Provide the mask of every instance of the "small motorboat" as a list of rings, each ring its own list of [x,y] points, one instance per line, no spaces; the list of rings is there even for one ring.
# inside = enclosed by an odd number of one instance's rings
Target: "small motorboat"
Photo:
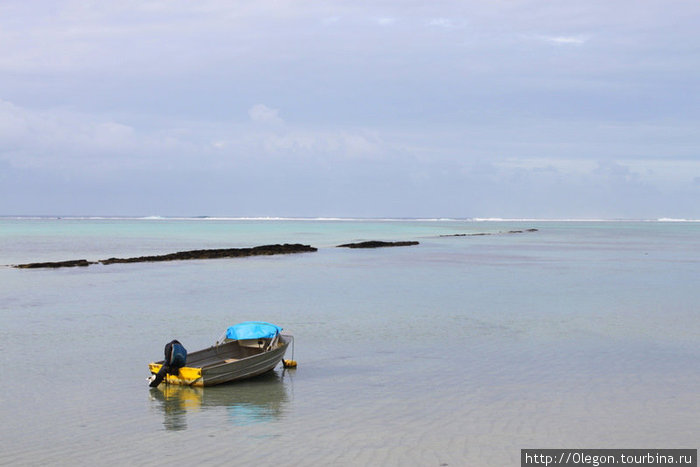
[[[274,369],[276,365],[282,361],[289,344],[293,342],[293,335],[281,334],[282,328],[270,323],[248,321],[231,326],[214,345],[206,349],[188,353],[185,366],[179,369],[178,375],[167,374],[164,383],[194,386],[210,386],[250,378]],[[152,374],[158,373],[164,361],[149,363],[149,369]],[[296,361],[284,361],[285,366],[296,366]]]

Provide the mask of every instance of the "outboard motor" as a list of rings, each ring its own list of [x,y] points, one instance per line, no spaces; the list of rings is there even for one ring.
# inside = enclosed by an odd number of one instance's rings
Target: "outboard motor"
[[[177,375],[180,369],[186,365],[187,352],[183,345],[178,340],[174,340],[165,345],[164,351],[164,361],[162,366],[158,373],[148,378],[150,387],[157,387],[165,378],[166,374]]]

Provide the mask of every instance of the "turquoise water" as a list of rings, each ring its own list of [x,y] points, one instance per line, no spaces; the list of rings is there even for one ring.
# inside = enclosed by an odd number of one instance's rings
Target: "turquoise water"
[[[0,351],[2,362],[0,464],[115,464],[220,463],[227,456],[261,465],[518,465],[521,447],[696,447],[700,425],[700,292],[700,223],[687,222],[550,222],[89,219],[0,219],[0,264],[134,256],[201,248],[245,247],[273,243],[304,243],[319,247],[319,252],[295,255],[183,262],[124,264],[52,270],[23,270],[0,266]],[[275,372],[249,382],[205,389],[176,388],[150,392],[146,385],[147,363],[160,357],[164,343],[178,337],[190,351],[210,345],[230,323],[247,320],[268,320],[295,334],[297,370]],[[334,245],[357,240],[415,240],[419,246],[370,250],[334,249]],[[484,236],[440,237],[464,233],[491,233]],[[505,233],[537,227],[537,232]]]

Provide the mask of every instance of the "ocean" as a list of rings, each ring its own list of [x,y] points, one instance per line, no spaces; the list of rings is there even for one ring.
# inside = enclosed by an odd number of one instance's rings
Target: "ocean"
[[[700,223],[660,221],[237,219],[0,218],[0,353],[2,360],[0,465],[142,465],[189,464],[489,466],[518,465],[522,448],[698,448],[700,427]],[[299,368],[275,371],[245,382],[209,388],[147,387],[148,362],[161,359],[164,344],[177,337],[190,352],[213,344],[229,325],[245,320],[273,321],[295,336],[293,355]],[[193,249],[248,247],[277,243],[303,243],[319,248],[315,253],[243,258],[106,265],[55,269],[15,269],[8,265],[33,262],[153,255]],[[418,241],[416,246],[373,249],[335,248],[338,244],[365,240]]]

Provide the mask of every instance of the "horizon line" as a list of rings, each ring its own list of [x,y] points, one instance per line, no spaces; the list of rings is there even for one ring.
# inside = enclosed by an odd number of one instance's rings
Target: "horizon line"
[[[318,217],[290,216],[210,216],[206,215],[190,216],[161,216],[157,215],[143,216],[117,215],[0,215],[0,219],[13,220],[143,220],[185,220],[190,221],[194,220],[209,221],[357,221],[406,221],[439,222],[689,222],[693,223],[700,222],[700,219],[676,218],[671,217],[649,218],[539,218],[535,217],[515,218],[493,217],[349,217],[322,216]]]

